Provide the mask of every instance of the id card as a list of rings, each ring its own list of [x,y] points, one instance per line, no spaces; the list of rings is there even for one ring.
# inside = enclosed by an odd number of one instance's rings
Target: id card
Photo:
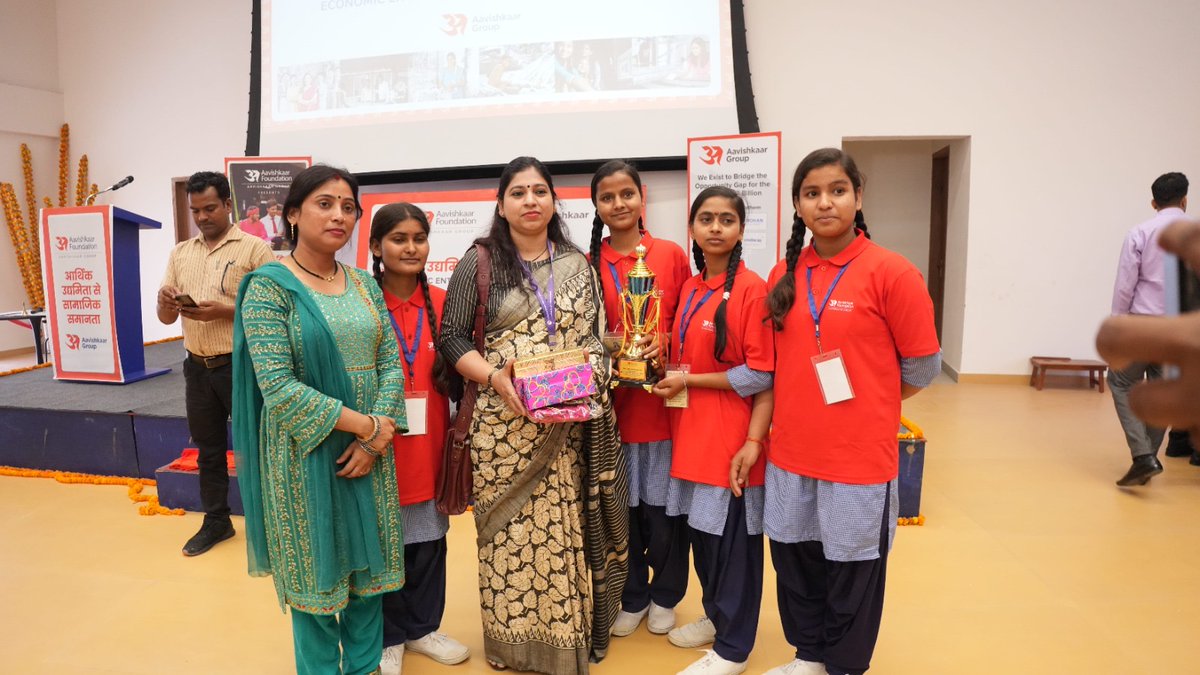
[[[830,405],[847,400],[853,399],[854,395],[840,350],[840,349],[813,356],[812,361],[821,390],[826,404]]]
[[[427,434],[428,392],[420,391],[416,392],[408,392],[405,397],[405,405],[407,422],[409,429],[403,436],[418,436]]]
[[[678,394],[664,401],[665,407],[686,409],[688,406],[688,390],[685,386]],[[685,375],[690,373],[690,364],[669,364],[666,368],[665,373],[667,377],[674,375]]]

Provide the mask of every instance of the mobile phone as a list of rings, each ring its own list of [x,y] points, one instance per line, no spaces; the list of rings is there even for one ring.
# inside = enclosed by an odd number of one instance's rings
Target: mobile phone
[[[185,294],[178,294],[175,296],[175,300],[185,307],[198,307],[198,305],[194,299],[188,294],[184,293]]]

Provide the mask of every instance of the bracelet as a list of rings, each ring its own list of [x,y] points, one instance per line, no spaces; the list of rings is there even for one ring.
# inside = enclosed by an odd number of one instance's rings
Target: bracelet
[[[378,416],[374,415],[368,415],[371,419],[374,425],[373,430],[369,437],[363,438],[356,438],[360,443],[369,444],[375,441],[381,432],[381,422]]]
[[[495,374],[500,372],[501,368],[496,368],[490,372],[487,378],[487,382],[486,383],[489,388],[494,388],[493,383],[493,377]]]
[[[761,446],[763,444],[763,440],[758,438],[750,437],[752,436],[747,436],[746,441],[749,442],[753,442]]]
[[[376,458],[382,457],[382,452],[374,450],[368,443],[361,440],[357,440],[358,446],[359,444],[361,450],[372,456]]]

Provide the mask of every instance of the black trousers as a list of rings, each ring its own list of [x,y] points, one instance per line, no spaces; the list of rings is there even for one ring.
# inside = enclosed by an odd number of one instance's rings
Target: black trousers
[[[880,628],[884,597],[890,510],[884,507],[880,531],[879,557],[873,560],[850,562],[829,561],[825,558],[822,543],[815,541],[788,544],[771,541],[770,548],[777,579],[777,597],[785,639],[796,648],[796,657],[808,661],[823,662],[829,675],[859,675],[868,669]]]
[[[232,364],[210,369],[187,358],[184,363],[186,410],[189,432],[198,449],[198,464],[201,502],[206,514],[205,521],[229,521],[228,489],[229,479],[227,464],[227,452],[229,448],[228,423],[232,409]]]
[[[763,579],[763,536],[747,534],[744,497],[731,497],[724,530],[721,537],[689,528],[696,571],[702,587],[702,604],[707,617],[713,622],[716,629],[715,652],[724,659],[737,662],[746,661],[755,643],[760,610]]]
[[[665,507],[643,503],[629,510],[629,572],[622,598],[622,606],[625,611],[635,613],[646,609],[651,601],[660,607],[673,608],[685,595],[688,583],[689,533],[686,516],[667,516]]]
[[[382,595],[383,621],[383,644],[385,648],[423,637],[439,628],[445,608],[446,586],[446,558],[447,548],[446,537],[436,540],[405,545],[405,582],[402,589]]]

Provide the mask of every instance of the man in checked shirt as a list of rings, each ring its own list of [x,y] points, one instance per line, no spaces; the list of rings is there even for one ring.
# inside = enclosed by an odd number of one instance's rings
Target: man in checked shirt
[[[226,461],[228,444],[227,424],[232,408],[232,331],[238,285],[245,274],[275,258],[268,244],[232,225],[229,181],[220,173],[204,171],[191,175],[186,186],[190,210],[200,235],[177,244],[170,255],[157,300],[158,319],[169,326],[181,315],[186,356],[184,363],[186,413],[191,436],[199,451],[198,463],[201,501],[206,514],[202,527],[182,548],[184,556],[196,556],[234,535],[227,498],[229,477]]]

